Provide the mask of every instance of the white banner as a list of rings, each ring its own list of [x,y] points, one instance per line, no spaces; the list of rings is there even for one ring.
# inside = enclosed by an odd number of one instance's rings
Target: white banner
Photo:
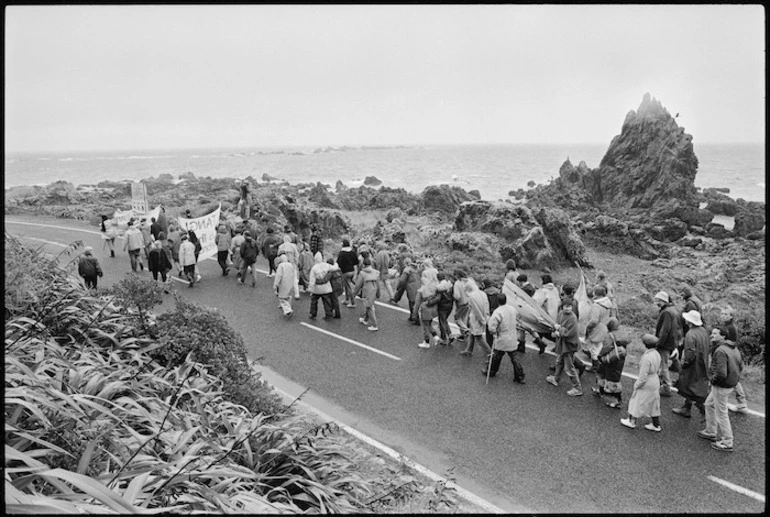
[[[118,235],[122,236],[127,228],[129,219],[133,218],[138,223],[144,216],[149,223],[153,217],[158,220],[160,213],[160,205],[150,212],[146,213],[138,212],[131,210],[124,211],[116,210],[113,215],[113,218],[118,231]]]
[[[200,241],[202,248],[198,258],[199,262],[204,259],[217,256],[217,246],[215,242],[215,238],[220,217],[221,203],[219,207],[209,214],[201,217],[189,219],[182,217],[178,218],[180,228],[188,231],[193,230]]]

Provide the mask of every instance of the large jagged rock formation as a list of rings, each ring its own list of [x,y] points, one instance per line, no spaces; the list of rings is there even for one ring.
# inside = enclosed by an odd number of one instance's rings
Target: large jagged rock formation
[[[589,192],[595,203],[607,203],[628,208],[651,208],[675,199],[686,205],[697,204],[694,182],[698,166],[698,160],[694,153],[691,136],[676,124],[675,120],[661,104],[647,93],[637,111],[630,111],[627,115],[620,134],[613,139],[604,157],[587,186],[594,188]]]

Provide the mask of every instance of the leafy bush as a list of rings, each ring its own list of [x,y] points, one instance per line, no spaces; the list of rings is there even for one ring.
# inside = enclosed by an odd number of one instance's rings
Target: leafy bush
[[[134,308],[136,311],[136,315],[143,330],[147,330],[149,315],[149,311],[156,305],[163,302],[163,288],[155,281],[149,280],[132,273],[127,273],[123,279],[112,287],[111,292],[115,297],[116,301],[126,309],[128,313],[133,313]]]
[[[223,315],[213,309],[203,308],[176,295],[176,310],[158,316],[157,321],[158,342],[160,346],[154,354],[156,358],[167,367],[172,368],[183,363],[188,354],[192,352],[195,361],[209,365],[212,374],[228,380],[224,389],[228,399],[247,408],[254,413],[274,414],[282,409],[278,396],[272,390],[249,365],[244,344],[240,335],[230,327]]]
[[[766,365],[766,357],[765,340],[766,312],[764,307],[756,307],[748,310],[736,312],[734,320],[739,335],[737,345],[747,363],[754,365]]]

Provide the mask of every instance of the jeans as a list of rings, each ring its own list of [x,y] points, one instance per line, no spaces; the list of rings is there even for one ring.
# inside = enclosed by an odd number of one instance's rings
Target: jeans
[[[85,283],[85,285],[87,289],[92,289],[90,288],[96,289],[97,287],[97,275],[86,275],[88,276],[83,276]]]
[[[339,297],[332,292],[329,296],[331,307],[331,313],[334,318],[340,318],[341,314],[340,313],[340,304]]]
[[[165,282],[167,281],[167,274],[165,270],[161,270],[163,271],[160,271],[162,281]],[[152,272],[153,280],[157,281],[159,272],[157,270],[153,270]]]
[[[468,324],[468,320],[470,312],[469,304],[465,304],[461,305],[456,305],[454,318],[455,322],[459,328],[462,336],[467,336],[469,332]]]
[[[367,305],[364,318],[368,325],[376,327],[378,326],[375,314],[375,310],[374,306],[368,307]]]
[[[665,391],[670,391],[672,385],[670,375],[668,362],[670,357],[671,351],[658,349],[661,359],[661,363],[659,371],[659,375],[661,387]]]
[[[747,407],[747,402],[744,390],[740,382],[738,382],[734,389],[735,394],[738,407]]]
[[[480,348],[484,348],[487,353],[493,351],[486,341],[484,334],[475,335],[469,334],[467,343],[465,351],[472,353],[475,347],[475,343],[479,343]]]
[[[141,251],[141,247],[133,250],[129,250],[129,254],[131,267],[133,272],[137,271],[138,264],[141,263],[141,259],[140,255]]]
[[[248,263],[244,260],[241,265],[241,269],[238,273],[238,276],[241,282],[245,282],[248,269],[251,268],[252,278],[253,283],[256,283],[257,277],[256,263],[254,262]]]
[[[329,318],[333,317],[332,301],[331,298],[333,295],[332,293],[322,294],[317,294],[313,293],[311,296],[310,307],[310,317],[316,317],[318,312],[318,299],[320,298],[322,301],[324,312],[325,317]]]
[[[353,280],[354,270],[349,272],[343,273],[342,278],[346,304],[351,305],[355,304],[355,298],[353,294],[354,286]]]
[[[192,285],[196,282],[195,264],[191,264],[193,265],[187,265],[183,266],[184,270],[184,273],[188,280],[191,286]]]
[[[574,352],[564,352],[557,357],[554,376],[554,379],[558,382],[563,372],[569,377],[573,387],[579,390],[583,390],[574,365]]]
[[[447,343],[451,336],[451,331],[448,320],[450,312],[438,310],[438,325],[441,339]]]
[[[379,280],[382,285],[383,283],[388,294],[388,299],[390,299],[394,298],[394,291],[390,280],[388,276],[386,275],[381,275]]]
[[[435,335],[435,331],[433,330],[432,323],[433,319],[426,319],[421,319],[421,324],[423,332],[423,338],[425,343],[430,343],[431,338]]]
[[[733,435],[728,413],[727,404],[728,397],[735,388],[724,388],[712,385],[711,390],[705,402],[706,424],[705,432],[719,437],[729,445],[733,445]]]
[[[523,381],[525,376],[523,368],[519,360],[518,355],[521,353],[517,351],[504,351],[495,349],[492,356],[489,376],[495,376],[498,370],[504,355],[507,354],[511,360],[514,371],[514,379],[516,380]]]

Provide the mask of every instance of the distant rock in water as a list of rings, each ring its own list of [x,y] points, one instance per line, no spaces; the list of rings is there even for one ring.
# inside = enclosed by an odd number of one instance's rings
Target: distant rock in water
[[[364,181],[363,185],[372,187],[376,187],[382,185],[382,181],[377,178],[378,177],[372,176],[367,176]]]
[[[535,186],[537,184],[532,180],[531,180],[527,182],[527,186],[531,188]]]
[[[280,178],[276,177],[274,177],[266,173],[265,172],[262,176],[261,180],[267,182],[278,181],[282,181]]]
[[[459,187],[442,184],[438,186],[429,186],[425,188],[421,194],[423,210],[441,212],[447,214],[454,214],[461,204],[467,201],[473,201],[481,199],[477,190],[473,193],[467,192]]]
[[[341,180],[337,180],[336,184],[335,185],[335,190],[338,191],[344,190],[348,188]]]

